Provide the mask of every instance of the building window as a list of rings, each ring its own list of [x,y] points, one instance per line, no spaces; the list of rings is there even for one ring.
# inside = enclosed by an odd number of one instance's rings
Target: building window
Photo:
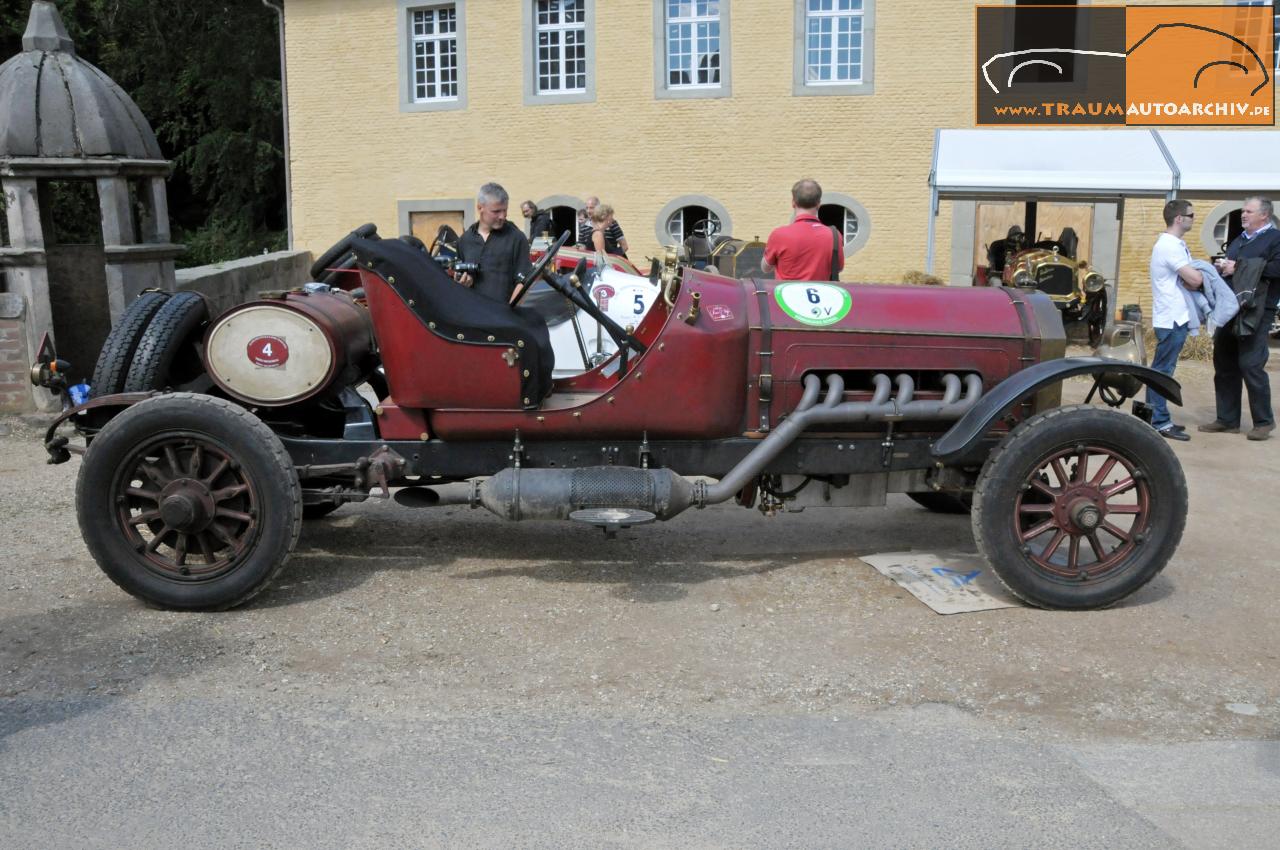
[[[835,228],[842,233],[844,243],[852,242],[857,236],[859,227],[857,215],[852,210],[837,204],[824,204],[820,207],[818,217],[822,223]]]
[[[459,199],[401,200],[397,203],[400,235],[413,235],[429,246],[435,241],[442,225],[447,225],[458,235],[475,220],[475,198],[457,198]]]
[[[421,0],[398,0],[401,81],[400,92],[400,108],[402,112],[438,111],[464,109],[466,105],[465,52],[466,0],[456,0],[450,3],[432,3]]]
[[[806,57],[805,78],[808,85],[821,85],[845,83],[858,83],[862,81],[862,55],[863,15],[862,0],[807,0],[805,42]]]
[[[552,219],[552,238],[558,238],[564,231],[572,234],[568,243],[569,247],[575,244],[578,230],[577,212],[585,207],[583,200],[575,196],[566,194],[554,194],[535,201],[539,209],[549,213]]]
[[[874,0],[796,0],[796,16],[795,93],[799,95],[871,94],[874,42]]]
[[[595,0],[523,0],[524,48],[524,105],[589,102],[595,100],[594,61]]]
[[[414,90],[414,102],[456,99],[458,91],[457,35],[457,12],[453,5],[430,9],[414,10],[412,24]]]
[[[582,0],[536,0],[535,34],[537,49],[537,93],[542,94],[581,93],[587,89],[586,15]]]
[[[667,84],[668,88],[691,87],[718,87],[720,83],[720,0],[666,0],[666,64]]]
[[[655,96],[659,98],[713,98],[728,97],[731,93],[730,80],[731,72],[729,0],[654,0],[654,52]]]
[[[710,238],[732,235],[732,221],[727,209],[715,199],[702,195],[691,194],[678,197],[666,204],[659,213],[655,222],[655,235],[659,244],[668,245],[682,243],[691,236],[708,236],[706,229],[710,228]]]
[[[869,239],[870,231],[870,221],[866,208],[855,199],[843,193],[827,191],[823,195],[823,203],[819,209],[819,218],[822,223],[837,228],[842,234],[844,242],[844,251],[847,256],[861,249]]]
[[[672,242],[682,242],[691,236],[704,236],[712,238],[722,233],[722,222],[715,213],[702,206],[690,205],[678,209],[669,215],[667,219],[666,231]]]

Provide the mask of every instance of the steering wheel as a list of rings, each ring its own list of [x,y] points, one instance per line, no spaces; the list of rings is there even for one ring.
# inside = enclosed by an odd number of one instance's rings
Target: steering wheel
[[[517,283],[521,287],[510,302],[511,307],[517,306],[524,296],[543,276],[554,257],[569,239],[571,235],[570,231],[564,231],[540,259],[534,264],[529,273],[522,276],[517,276]]]
[[[694,223],[691,229],[691,234],[697,236],[699,235],[708,240],[712,239],[720,233],[721,225],[718,220],[710,218],[705,218]]]

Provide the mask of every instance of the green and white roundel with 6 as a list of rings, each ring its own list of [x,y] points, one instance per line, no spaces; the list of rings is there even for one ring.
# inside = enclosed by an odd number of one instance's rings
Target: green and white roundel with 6
[[[840,322],[851,310],[851,297],[848,290],[834,284],[810,282],[793,282],[779,285],[774,289],[775,297],[780,307],[792,318],[809,325],[822,326]]]

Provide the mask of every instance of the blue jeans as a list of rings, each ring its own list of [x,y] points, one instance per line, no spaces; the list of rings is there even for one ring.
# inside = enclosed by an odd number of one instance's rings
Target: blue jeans
[[[1189,325],[1185,323],[1171,329],[1161,328],[1154,329],[1157,341],[1156,349],[1151,365],[1152,369],[1172,377],[1180,354],[1188,335]],[[1172,425],[1166,399],[1148,387],[1146,391],[1146,402],[1153,409],[1152,426],[1158,430],[1162,430]]]

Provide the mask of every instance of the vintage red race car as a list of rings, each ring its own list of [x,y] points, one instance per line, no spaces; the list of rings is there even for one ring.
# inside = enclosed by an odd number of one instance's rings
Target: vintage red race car
[[[582,291],[583,257],[573,275],[554,272],[555,244],[531,273],[607,328],[618,353],[584,374],[556,381],[546,325],[536,313],[458,288],[432,259],[408,244],[352,235],[339,247],[356,257],[365,303],[320,284],[242,304],[208,321],[196,336],[200,368],[175,377],[166,364],[180,362],[172,312],[198,312],[188,294],[147,293],[113,330],[98,396],[65,412],[49,429],[46,446],[54,463],[84,451],[77,487],[79,522],[89,551],[112,581],[151,604],[176,609],[220,609],[242,604],[266,587],[293,551],[304,518],[321,516],[348,502],[388,496],[418,508],[462,503],[509,520],[576,520],[611,532],[732,500],[770,515],[787,510],[884,506],[888,492],[907,493],[931,510],[972,512],[973,538],[997,574],[1022,599],[1042,607],[1093,608],[1114,604],[1147,583],[1167,564],[1180,539],[1187,511],[1187,489],[1177,457],[1148,424],[1119,410],[1089,405],[1059,406],[1062,380],[1071,376],[1130,377],[1181,403],[1176,381],[1139,365],[1094,357],[1066,358],[1061,315],[1046,295],[1013,289],[740,280],[685,267],[666,270],[661,298],[632,331],[613,321]],[[65,368],[48,349],[33,369],[33,380],[56,390]],[[1124,400],[1103,389],[1112,406]]]

